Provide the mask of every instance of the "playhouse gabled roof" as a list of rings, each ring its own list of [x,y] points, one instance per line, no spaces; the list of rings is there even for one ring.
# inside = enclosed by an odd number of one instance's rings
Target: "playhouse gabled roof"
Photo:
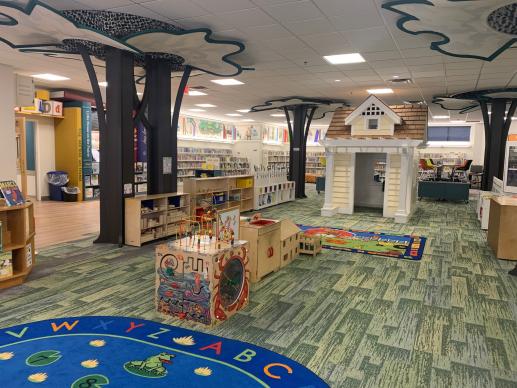
[[[345,121],[345,125],[351,125],[352,121],[354,120],[369,108],[373,104],[380,108],[382,112],[386,115],[391,118],[394,124],[401,124],[402,118],[396,113],[388,106],[377,97],[374,95],[370,95],[367,99],[348,116]]]
[[[292,221],[289,219],[284,219],[282,220],[281,221],[281,240],[284,240],[299,232],[300,232],[300,228]]]
[[[400,124],[395,124],[393,136],[379,135],[372,131],[372,135],[352,136],[351,130],[351,126],[345,123],[347,118],[353,113],[354,109],[349,107],[340,108],[336,110],[334,114],[325,137],[326,141],[331,141],[335,139],[405,139],[424,140],[426,137],[428,113],[428,107],[424,104],[406,104],[402,105],[393,105],[389,108],[394,111],[402,120]]]

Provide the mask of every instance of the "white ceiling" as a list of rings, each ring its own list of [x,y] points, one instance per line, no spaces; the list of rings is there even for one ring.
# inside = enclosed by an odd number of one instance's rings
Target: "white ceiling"
[[[380,96],[387,104],[396,104],[406,100],[423,100],[428,103],[433,115],[447,114],[431,102],[433,96],[475,89],[510,86],[517,87],[516,67],[517,59],[517,48],[511,49],[492,62],[450,57],[431,50],[429,37],[411,36],[400,31],[394,26],[398,17],[394,13],[381,9],[382,0],[102,0],[45,0],[44,2],[58,9],[105,9],[136,14],[174,23],[185,28],[210,27],[219,38],[230,38],[245,42],[246,50],[237,58],[241,64],[255,67],[255,71],[245,72],[237,78],[246,84],[239,86],[219,86],[209,81],[215,77],[206,74],[191,78],[189,86],[208,86],[207,96],[185,97],[183,108],[185,113],[197,103],[210,103],[218,106],[196,115],[236,121],[242,118],[231,118],[224,115],[259,104],[269,99],[292,95],[343,98],[358,106],[367,96],[367,88],[392,87],[396,94]],[[51,59],[35,54],[21,54],[2,44],[0,48],[0,62],[14,66],[18,72],[25,74],[49,72],[70,77],[70,81],[46,84],[53,87],[71,87],[83,90],[90,90],[85,70],[80,62]],[[359,51],[364,57],[367,63],[335,66],[328,64],[321,56]],[[270,112],[243,115],[256,121],[281,122],[281,118],[270,117]],[[386,82],[394,76],[413,78],[414,84],[394,86]],[[467,116],[451,112],[451,117],[478,121],[480,117],[476,112]],[[173,94],[177,87],[177,81],[173,81]],[[328,123],[328,117],[319,123]],[[103,79],[105,74],[99,74],[99,79]]]

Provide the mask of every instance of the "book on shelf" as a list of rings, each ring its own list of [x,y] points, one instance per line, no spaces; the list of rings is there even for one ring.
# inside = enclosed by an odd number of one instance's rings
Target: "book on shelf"
[[[25,204],[25,200],[15,181],[4,181],[0,182],[0,194],[2,198],[4,198],[7,206],[13,206]]]

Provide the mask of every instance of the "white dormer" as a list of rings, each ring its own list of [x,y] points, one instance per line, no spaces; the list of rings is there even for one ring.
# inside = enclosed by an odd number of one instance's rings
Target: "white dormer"
[[[402,119],[398,115],[378,98],[372,94],[356,109],[345,119],[345,125],[351,125],[351,136],[394,136],[394,124],[402,124]]]

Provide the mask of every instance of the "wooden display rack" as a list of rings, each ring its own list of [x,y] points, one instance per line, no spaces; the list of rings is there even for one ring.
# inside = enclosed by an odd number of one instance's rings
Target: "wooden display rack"
[[[192,217],[196,217],[196,213],[197,209],[206,207],[208,204],[218,210],[226,209],[232,207],[239,206],[241,212],[252,211],[254,204],[254,179],[253,175],[243,175],[241,176],[214,177],[204,178],[191,178],[184,181],[183,191],[190,194],[190,198],[191,204],[190,209]]]
[[[249,257],[250,279],[252,283],[257,282],[270,273],[276,271],[280,268],[280,263],[281,245],[280,241],[281,237],[280,225],[280,221],[276,220],[260,219],[253,221],[240,223],[240,238],[249,241],[250,247]]]
[[[32,203],[28,202],[23,205],[9,207],[3,206],[0,207],[0,221],[2,224],[2,252],[12,252],[12,266],[13,272],[11,276],[0,278],[0,289],[15,286],[23,283],[31,271],[36,261],[34,239],[35,233],[34,210]]]
[[[200,323],[211,326],[226,320],[248,304],[249,290],[248,245],[247,241],[237,241],[232,245],[228,243],[209,240],[207,235],[195,235],[157,246],[155,258],[156,268],[155,296],[157,311],[163,314]]]
[[[139,196],[125,199],[125,244],[135,246],[140,246],[145,243],[165,237],[170,237],[179,233],[180,225],[184,219],[189,218],[190,210],[190,198],[188,194],[180,193],[168,193],[155,195]]]

